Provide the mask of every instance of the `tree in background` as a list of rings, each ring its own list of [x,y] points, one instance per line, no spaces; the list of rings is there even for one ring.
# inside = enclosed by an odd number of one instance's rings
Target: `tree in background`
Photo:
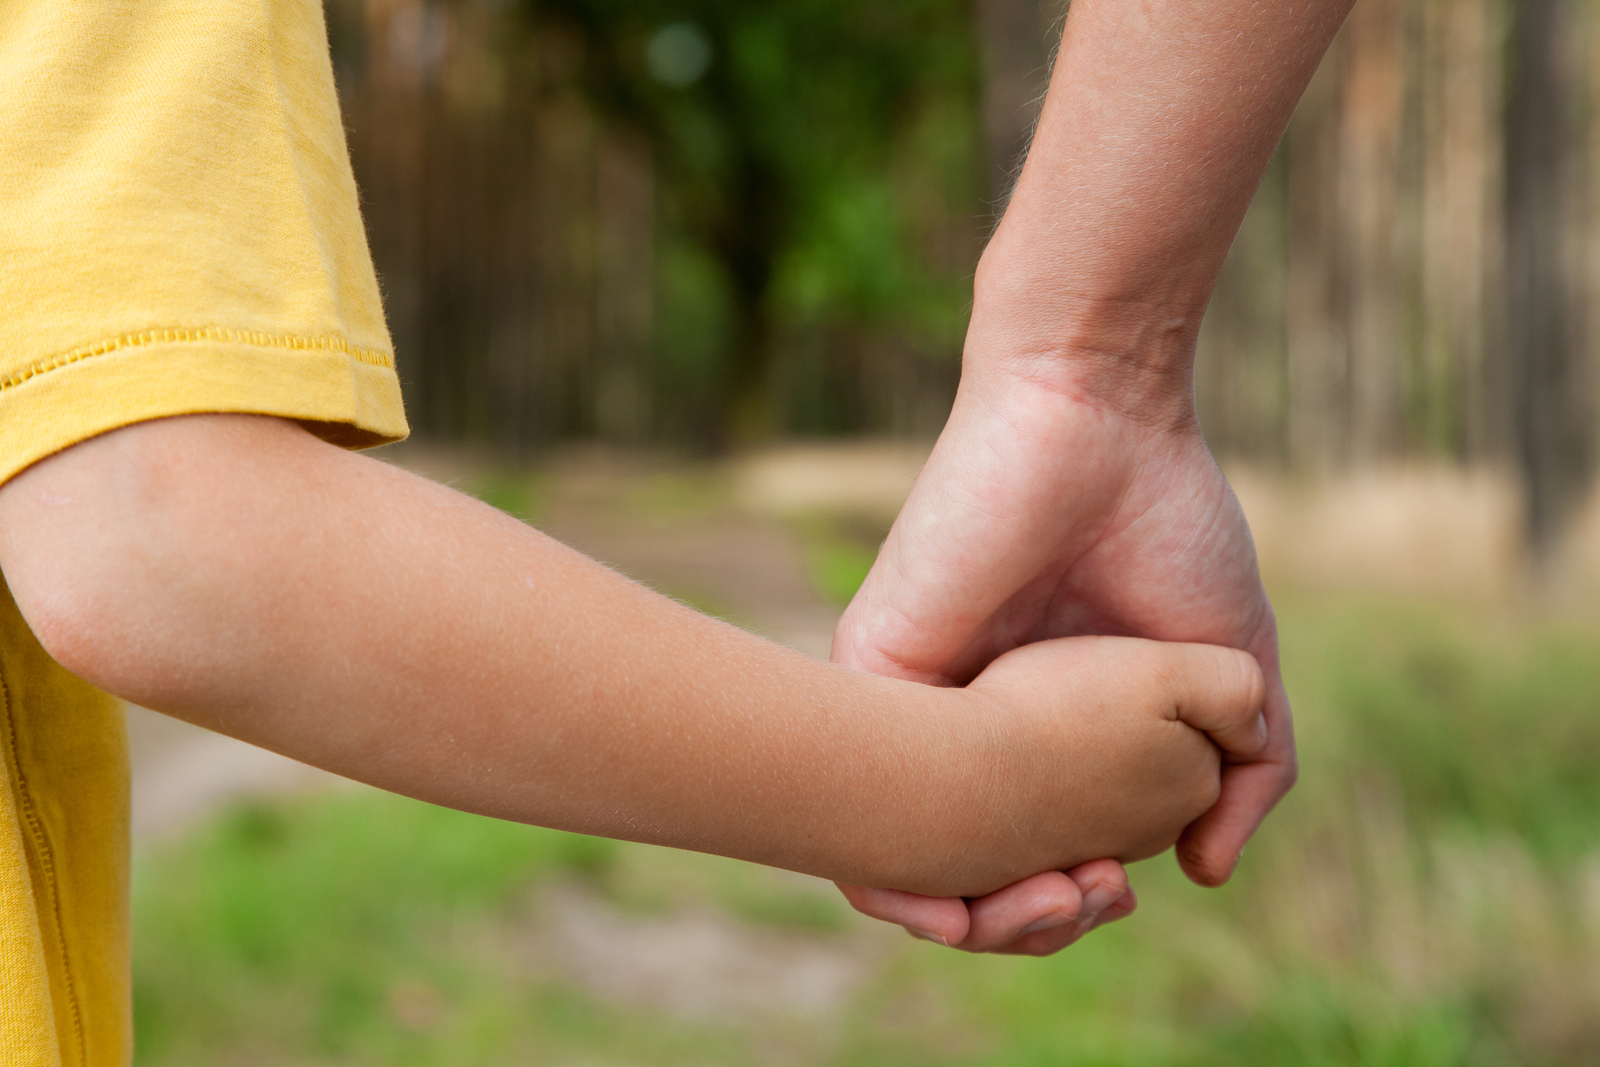
[[[1523,475],[1529,542],[1537,557],[1548,553],[1589,486],[1593,471],[1595,401],[1591,362],[1585,359],[1582,323],[1573,304],[1581,274],[1581,204],[1575,203],[1574,185],[1578,172],[1576,91],[1569,42],[1572,13],[1564,0],[1522,0],[1514,6],[1510,55],[1510,84],[1506,109],[1507,191],[1506,207],[1509,344],[1512,366],[1515,445]]]
[[[982,120],[987,168],[987,194],[999,215],[1021,168],[1048,84],[1051,60],[1060,36],[1066,7],[1064,0],[974,0],[982,61]]]
[[[973,147],[976,74],[968,11],[959,0],[577,0],[523,0],[535,27],[574,28],[582,45],[584,91],[608,121],[641,132],[654,152],[670,258],[698,259],[703,284],[725,303],[728,317],[710,407],[696,422],[716,439],[752,440],[789,427],[773,397],[778,350],[819,333],[838,345],[841,331],[886,332],[940,355],[959,347],[960,287],[975,249],[968,220],[977,184]],[[847,429],[862,419],[829,409],[824,389],[811,397],[810,429]]]
[[[930,436],[942,423],[956,380],[972,268],[1030,131],[1060,0],[327,0],[353,155],[414,424],[419,432],[531,449],[569,438],[665,442],[711,449],[775,434],[869,432]],[[1206,435],[1224,458],[1304,470],[1334,471],[1428,458],[1517,469],[1528,487],[1530,544],[1548,546],[1592,478],[1600,363],[1585,311],[1600,300],[1600,187],[1585,169],[1600,127],[1582,71],[1600,68],[1600,9],[1559,0],[1359,0],[1301,105],[1229,258],[1201,334],[1196,389]]]
[[[1526,494],[1525,538],[1535,553],[1549,551],[1593,484],[1595,413],[1600,406],[1600,335],[1585,327],[1585,311],[1600,298],[1600,189],[1587,165],[1600,133],[1600,112],[1588,104],[1590,72],[1600,68],[1600,7],[1557,0],[1359,0],[1307,92],[1229,258],[1202,332],[1197,374],[1201,421],[1223,457],[1314,472],[1359,469],[1423,459],[1495,467],[1519,474]]]
[[[478,0],[344,0],[334,36],[367,218],[419,430],[530,444],[565,436],[648,437],[716,447],[782,432],[936,431],[952,392],[983,216],[983,162],[977,116],[978,64],[971,10],[963,0],[526,0],[510,5]]]

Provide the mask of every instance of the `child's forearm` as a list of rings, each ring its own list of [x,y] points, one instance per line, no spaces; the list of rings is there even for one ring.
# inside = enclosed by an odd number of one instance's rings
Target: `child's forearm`
[[[983,722],[961,695],[863,675],[808,658],[672,603],[468,497],[381,463],[334,449],[287,422],[244,416],[205,416],[132,426],[47,460],[0,489],[0,562],[35,633],[68,668],[119,695],[366,782],[457,808],[575,830],[707,850],[868,884],[916,882],[901,861],[970,837],[973,801],[986,791]]]
[[[0,566],[30,627],[63,665],[113,693],[363,781],[461,809],[557,827],[716,852],[848,881],[944,896],[979,895],[1035,873],[1105,856],[1134,860],[1164,850],[1219,794],[1217,744],[1243,757],[1261,748],[1262,676],[1251,658],[1227,649],[1103,638],[1036,644],[1001,657],[965,689],[940,689],[856,672],[805,657],[674,604],[456,491],[323,443],[294,425],[268,418],[220,415],[172,419],[121,429],[42,462],[0,488]]]

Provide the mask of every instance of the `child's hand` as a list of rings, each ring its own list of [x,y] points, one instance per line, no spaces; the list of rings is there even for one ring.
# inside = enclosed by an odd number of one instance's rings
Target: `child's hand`
[[[1130,863],[1170,848],[1184,828],[1215,804],[1220,791],[1220,765],[1225,758],[1248,758],[1267,742],[1262,710],[1265,686],[1259,666],[1248,654],[1215,646],[1161,643],[1130,638],[1078,637],[1031,644],[998,658],[961,693],[974,715],[987,717],[985,732],[992,738],[992,778],[967,794],[984,798],[968,820],[955,819],[971,837],[958,851],[928,866],[927,879],[894,888],[945,896],[979,896],[1043,870],[1065,870],[1104,856]]]

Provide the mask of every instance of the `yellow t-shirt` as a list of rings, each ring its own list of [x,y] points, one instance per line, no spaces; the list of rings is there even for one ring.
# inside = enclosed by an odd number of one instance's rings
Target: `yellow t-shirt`
[[[0,483],[40,459],[94,435],[142,420],[198,412],[251,412],[295,418],[331,441],[359,448],[406,435],[399,389],[346,151],[318,0],[5,0],[0,3],[0,431]],[[42,652],[6,594],[0,597],[0,1067],[109,1067],[127,1062],[131,1048],[126,907],[128,775],[121,714],[115,702],[62,671]]]

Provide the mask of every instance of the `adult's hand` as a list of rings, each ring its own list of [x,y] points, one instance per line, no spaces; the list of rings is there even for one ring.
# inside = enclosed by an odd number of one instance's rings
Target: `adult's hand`
[[[1249,531],[1237,502],[1192,420],[1150,420],[1086,400],[1050,369],[1012,367],[966,377],[952,417],[866,582],[839,625],[834,658],[871,671],[943,685],[963,685],[991,659],[1017,645],[1078,633],[1124,634],[1235,646],[1255,654],[1268,680],[1268,746],[1257,759],[1224,767],[1222,799],[1179,841],[1178,859],[1192,879],[1209,886],[1226,881],[1250,833],[1294,781],[1295,761],[1289,707],[1278,671],[1275,621],[1259,579]],[[910,926],[925,937],[972,950],[1053,952],[1099,924],[1132,912],[1124,872],[1104,860],[1064,874],[1047,872],[971,905],[891,893],[845,890],[851,902],[866,913]]]
[[[834,658],[864,669],[946,685],[962,685],[995,656],[1022,643],[1087,632],[1232,645],[1255,654],[1267,678],[1269,745],[1256,759],[1224,767],[1221,799],[1178,842],[1179,860],[1192,879],[1211,886],[1227,880],[1248,837],[1296,777],[1292,725],[1278,669],[1275,621],[1260,583],[1246,520],[1199,432],[1192,401],[1192,360],[1199,323],[1224,257],[1294,106],[1353,0],[1074,0],[1033,146],[1007,211],[978,269],[961,386],[949,423],[835,639]],[[1046,872],[978,901],[942,900],[842,887],[856,908],[957,947],[991,951],[1053,952],[1098,923],[1132,911],[1124,871],[1104,860],[1067,873]]]
[[[1249,530],[1236,500],[1191,417],[1151,422],[1080,398],[1061,375],[1000,373],[968,376],[947,428],[861,591],[839,624],[834,658],[868,670],[941,685],[963,685],[993,658],[1019,645],[1072,634],[1120,634],[1233,646],[1255,654],[1269,678],[1268,747],[1252,761],[1227,767],[1222,799],[1180,842],[1179,860],[1193,879],[1209,886],[1226,881],[1247,838],[1294,779],[1292,727],[1280,677],[1273,614],[1260,582]]]

